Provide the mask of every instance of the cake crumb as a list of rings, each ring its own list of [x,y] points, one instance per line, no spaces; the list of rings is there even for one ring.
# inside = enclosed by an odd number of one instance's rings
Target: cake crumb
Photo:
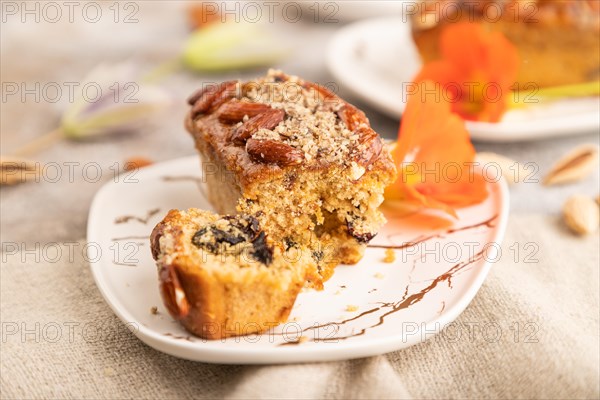
[[[303,343],[307,341],[308,341],[308,337],[306,336],[300,336],[297,341],[299,345],[300,344]]]
[[[107,367],[105,368],[104,369],[104,375],[108,377],[116,375],[115,374],[115,372],[113,368]]]
[[[383,279],[384,277],[384,275],[378,272],[379,273],[374,274],[374,277],[378,279]]]
[[[359,308],[358,306],[354,305],[347,305],[346,307],[346,311],[351,312],[357,311]]]
[[[156,306],[152,306],[150,310],[151,314],[155,315],[158,314],[158,308]]]
[[[383,261],[386,263],[391,263],[395,261],[396,257],[395,253],[393,249],[386,249],[385,252],[385,256]]]
[[[342,291],[338,290],[333,294],[335,295],[339,295],[342,293],[340,292]]]

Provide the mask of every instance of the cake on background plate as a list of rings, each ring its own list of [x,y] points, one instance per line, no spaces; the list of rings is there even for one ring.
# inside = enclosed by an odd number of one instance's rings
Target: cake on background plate
[[[424,63],[440,58],[439,49],[440,34],[446,25],[458,22],[475,22],[492,31],[502,32],[516,47],[521,61],[517,82],[520,88],[528,89],[527,85],[534,84],[540,87],[547,87],[583,83],[600,79],[600,2],[596,0],[423,0],[415,3],[417,12],[411,13],[411,21],[414,41]]]

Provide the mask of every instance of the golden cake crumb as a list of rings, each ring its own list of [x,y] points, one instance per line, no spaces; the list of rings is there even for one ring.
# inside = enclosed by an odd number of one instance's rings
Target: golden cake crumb
[[[378,279],[383,279],[384,277],[384,275],[380,273],[376,273],[375,275],[374,273],[374,277]]]
[[[393,249],[386,249],[385,254],[384,260],[382,260],[386,263],[390,263],[394,262],[396,258],[395,253]]]
[[[308,337],[306,336],[300,336],[298,339],[298,343],[300,344],[305,342],[308,341]]]
[[[357,311],[359,308],[358,306],[354,305],[347,305],[346,307],[346,311],[351,312]]]

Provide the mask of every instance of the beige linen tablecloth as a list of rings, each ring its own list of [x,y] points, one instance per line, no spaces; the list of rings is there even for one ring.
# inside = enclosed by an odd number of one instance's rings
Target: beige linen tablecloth
[[[126,329],[104,302],[93,281],[88,265],[76,250],[73,264],[66,257],[55,263],[27,261],[32,255],[18,253],[5,257],[1,272],[1,311],[3,328],[1,360],[2,398],[8,398],[386,398],[599,398],[598,292],[599,278],[598,234],[581,240],[568,233],[557,218],[535,215],[511,217],[503,247],[503,257],[494,265],[488,278],[473,302],[452,327],[452,332],[445,332],[423,343],[404,350],[376,357],[341,362],[270,366],[212,365],[182,360],[160,353],[145,345]],[[515,259],[509,247],[515,244],[536,243],[539,249],[529,262]]]
[[[568,232],[559,219],[559,210],[566,197],[574,193],[598,195],[598,174],[578,184],[549,188],[531,182],[511,188],[511,215],[500,261],[494,265],[478,295],[449,331],[411,348],[372,358],[331,363],[273,366],[229,366],[204,364],[177,359],[149,348],[128,331],[106,305],[92,279],[88,265],[77,250],[71,260],[67,248],[82,249],[90,203],[100,186],[112,178],[111,166],[135,155],[161,161],[194,154],[193,144],[181,125],[187,108],[184,99],[204,82],[253,77],[265,72],[260,70],[208,75],[179,72],[161,83],[175,98],[174,108],[155,128],[88,142],[62,142],[35,156],[37,161],[58,163],[64,176],[57,182],[30,183],[0,190],[2,261],[0,269],[0,317],[2,328],[0,355],[0,397],[5,398],[499,398],[599,398],[599,235],[579,239]],[[81,19],[82,4],[75,6],[74,22],[68,20],[68,9],[59,2],[64,17],[59,22],[7,15],[1,26],[1,82],[39,93],[36,85],[56,84],[64,90],[57,102],[37,101],[33,95],[3,93],[0,122],[2,154],[8,154],[21,143],[58,127],[61,113],[69,104],[67,83],[78,82],[96,65],[132,59],[148,69],[176,57],[189,32],[181,7],[172,8],[172,2],[140,1],[135,23],[124,23],[123,18],[136,8],[121,9],[120,20],[115,23],[113,1],[101,2],[105,17],[96,23]],[[277,67],[310,80],[326,83],[334,81],[325,68],[328,41],[340,26],[303,20],[273,28],[295,50]],[[598,132],[531,143],[475,145],[479,151],[493,151],[523,162],[533,162],[539,169],[533,178],[540,179],[558,157],[578,143],[598,142]],[[397,135],[398,120],[387,118],[340,87],[338,93],[366,111],[374,128],[389,139]],[[54,262],[35,259],[36,247],[58,242],[66,251]],[[101,166],[104,176],[97,182],[84,181],[81,171],[89,162]],[[68,178],[69,167],[65,162],[76,163],[72,180]],[[10,3],[19,7],[25,2],[1,2]],[[517,258],[512,249],[520,248]]]

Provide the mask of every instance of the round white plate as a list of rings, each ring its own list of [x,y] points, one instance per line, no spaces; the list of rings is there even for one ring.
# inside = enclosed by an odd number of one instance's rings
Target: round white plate
[[[370,0],[366,1],[362,0],[344,1],[319,0],[303,1],[298,2],[291,0],[286,1],[300,7],[303,11],[303,16],[312,21],[321,21],[325,23],[333,23],[341,21],[345,22],[368,18],[393,15],[401,15],[403,8],[403,3],[411,0],[397,0],[393,1],[385,0]]]
[[[107,183],[97,194],[91,207],[88,223],[88,241],[99,256],[91,256],[91,269],[98,288],[112,309],[142,341],[159,350],[181,358],[214,363],[284,363],[334,360],[370,356],[400,349],[426,340],[453,321],[472,300],[485,278],[491,265],[499,256],[499,244],[504,232],[508,211],[508,193],[504,183],[489,184],[490,195],[484,203],[458,211],[460,216],[453,226],[436,229],[424,229],[418,221],[426,217],[421,214],[386,213],[389,222],[372,242],[372,246],[405,245],[403,249],[394,250],[397,258],[393,263],[384,263],[385,248],[369,247],[363,260],[355,266],[338,266],[334,275],[326,284],[323,291],[305,290],[299,295],[288,322],[264,334],[209,341],[191,335],[169,316],[159,296],[157,270],[150,253],[148,238],[154,226],[172,208],[185,209],[191,207],[211,209],[203,194],[198,157],[188,157],[154,165],[132,173],[124,173],[114,182]],[[157,313],[150,312],[153,307],[157,307]]]
[[[392,117],[399,118],[404,110],[405,102],[405,90],[419,70],[421,65],[420,57],[413,43],[409,24],[401,17],[386,17],[357,22],[340,29],[333,38],[329,46],[327,60],[328,68],[338,83],[351,91],[354,95]],[[600,129],[600,97],[567,99],[541,104],[529,105],[528,108],[508,111],[499,123],[467,122],[467,127],[474,140],[498,142],[533,140],[562,135],[596,132]]]

